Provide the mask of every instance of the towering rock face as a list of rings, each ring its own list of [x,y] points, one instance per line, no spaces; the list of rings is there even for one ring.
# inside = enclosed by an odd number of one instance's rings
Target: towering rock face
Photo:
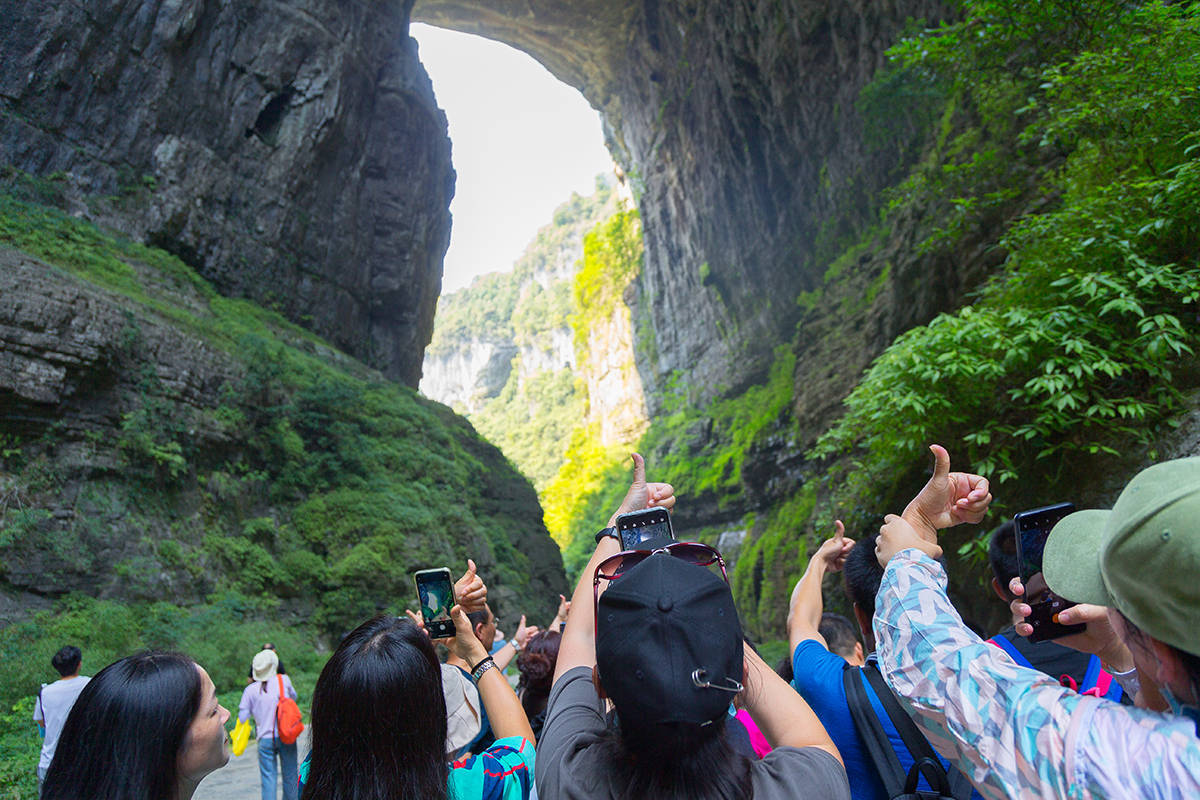
[[[885,52],[910,18],[938,18],[942,4],[925,0],[879,2],[804,0],[677,3],[651,0],[597,4],[578,1],[472,2],[461,0],[419,0],[413,19],[500,39],[529,52],[563,80],[578,87],[604,116],[610,143],[637,191],[645,230],[646,264],[638,285],[643,318],[657,345],[655,354],[638,354],[652,405],[663,381],[675,371],[686,370],[699,400],[734,391],[762,377],[774,343],[790,339],[799,314],[793,299],[820,283],[821,251],[849,231],[820,227],[823,220],[864,221],[869,198],[885,185],[898,160],[895,143],[867,145],[856,103],[861,89],[883,63]]]
[[[429,341],[450,224],[448,209],[454,181],[446,123],[407,31],[410,2],[351,4],[322,0],[283,3],[215,2],[211,0],[88,0],[78,3],[0,2],[0,160],[35,175],[67,174],[82,196],[113,195],[119,200],[78,210],[179,255],[224,292],[256,299],[413,387],[418,382],[423,348]]]

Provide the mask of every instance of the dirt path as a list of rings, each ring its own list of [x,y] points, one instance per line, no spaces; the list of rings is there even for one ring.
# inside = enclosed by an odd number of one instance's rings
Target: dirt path
[[[193,800],[257,800],[261,795],[257,747],[256,742],[251,742],[241,756],[231,757],[227,765],[209,775],[201,782],[193,796]],[[298,761],[303,761],[309,750],[309,732],[306,728],[299,741]],[[277,797],[282,799],[282,794],[277,785]]]

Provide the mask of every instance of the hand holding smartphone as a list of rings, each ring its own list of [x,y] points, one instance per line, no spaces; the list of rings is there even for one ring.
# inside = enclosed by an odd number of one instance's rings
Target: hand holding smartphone
[[[1057,620],[1060,612],[1076,604],[1059,597],[1049,590],[1042,574],[1042,559],[1047,538],[1056,523],[1076,509],[1072,503],[1062,503],[1018,513],[1014,517],[1016,552],[1020,577],[1025,589],[1025,602],[1032,610],[1026,620],[1034,629],[1028,640],[1036,642],[1054,639],[1085,631],[1087,625],[1064,625]]]
[[[642,542],[663,537],[674,539],[669,513],[666,508],[652,507],[619,515],[615,521],[623,550],[637,550]]]
[[[453,637],[456,633],[456,628],[449,612],[456,602],[449,568],[438,568],[418,571],[414,576],[422,617],[430,637],[435,639]]]

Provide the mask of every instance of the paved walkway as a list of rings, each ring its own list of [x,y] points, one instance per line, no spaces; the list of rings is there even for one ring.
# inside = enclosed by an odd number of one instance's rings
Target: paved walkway
[[[261,787],[258,763],[257,743],[252,741],[241,756],[232,756],[226,766],[212,773],[203,779],[193,796],[193,800],[259,800],[261,796]],[[299,741],[298,762],[303,760],[309,749],[309,730],[306,728]],[[282,799],[282,792],[277,788],[277,797]]]

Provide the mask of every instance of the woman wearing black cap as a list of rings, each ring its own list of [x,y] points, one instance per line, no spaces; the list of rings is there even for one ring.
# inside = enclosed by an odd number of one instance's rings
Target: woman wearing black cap
[[[621,548],[611,536],[598,536],[599,544],[576,589],[555,672],[555,680],[539,745],[536,779],[540,798],[720,798],[725,799],[818,797],[822,800],[849,800],[847,777],[836,748],[809,706],[749,648],[743,648],[742,632],[727,583],[704,565],[722,563],[715,551],[701,546],[677,545],[647,557],[614,559]],[[775,749],[760,761],[738,754],[723,732],[734,699],[746,706]],[[618,514],[651,506],[674,507],[673,489],[667,484],[646,484],[643,459],[634,454],[634,481]],[[615,721],[609,724],[604,698],[615,706]],[[670,542],[645,542],[650,551]]]

